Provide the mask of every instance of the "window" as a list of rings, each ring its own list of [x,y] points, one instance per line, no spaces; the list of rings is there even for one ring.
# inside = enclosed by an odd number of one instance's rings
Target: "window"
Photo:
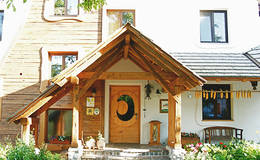
[[[4,12],[5,11],[0,11],[0,42],[2,39],[3,26]]]
[[[59,140],[63,141],[66,140],[70,141],[71,140],[72,132],[72,110],[57,110],[51,109],[47,111],[47,117],[48,115],[47,121],[48,119],[47,136],[48,142],[55,140]]]
[[[260,1],[258,1],[258,11],[260,17]]]
[[[229,42],[228,41],[227,28],[227,12],[225,11],[201,11],[200,14],[200,41],[203,42],[225,43]]]
[[[230,91],[230,85],[228,84],[208,84],[206,85],[202,86],[203,90],[209,91],[212,93],[208,93],[208,96],[202,97],[202,104],[203,116],[203,120],[231,120],[231,104],[230,93],[228,92],[226,96],[225,92],[226,94],[226,91]],[[222,94],[219,92],[215,92],[216,94],[216,96],[215,97],[210,95],[210,94],[214,93],[213,91],[223,91]]]
[[[129,22],[130,23],[133,25],[135,25],[135,11],[133,10],[107,10],[108,21],[108,25],[109,29],[108,31],[109,35],[113,33],[116,30],[124,25]]]
[[[79,6],[79,1],[77,0],[55,0],[54,7],[54,15],[67,16],[77,16],[79,13],[79,9],[78,4]]]
[[[77,60],[77,57],[76,53],[68,53],[64,54],[66,53],[54,54],[50,53],[51,65],[51,77],[55,77],[57,75],[63,70],[72,64]]]

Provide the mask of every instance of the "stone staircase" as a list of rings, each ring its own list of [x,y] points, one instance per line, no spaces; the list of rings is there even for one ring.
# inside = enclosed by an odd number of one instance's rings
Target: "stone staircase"
[[[165,149],[123,149],[113,150],[107,149],[105,150],[84,150],[81,159],[84,160],[94,160],[92,159],[99,160],[143,160],[169,160],[169,152]]]
[[[76,148],[69,148],[68,153],[67,151],[68,159],[71,160],[80,160],[78,159],[87,160],[138,160],[169,160],[169,152],[166,148],[165,146],[154,146],[135,144],[137,145],[129,144],[108,144],[104,150],[92,149],[86,149],[80,148],[82,149]]]

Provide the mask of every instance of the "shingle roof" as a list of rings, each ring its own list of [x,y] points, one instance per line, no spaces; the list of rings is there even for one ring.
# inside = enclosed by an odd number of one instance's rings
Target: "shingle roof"
[[[260,77],[260,68],[249,59],[242,53],[171,53],[171,56],[179,61],[198,74],[203,77]],[[256,55],[260,58],[260,53]]]

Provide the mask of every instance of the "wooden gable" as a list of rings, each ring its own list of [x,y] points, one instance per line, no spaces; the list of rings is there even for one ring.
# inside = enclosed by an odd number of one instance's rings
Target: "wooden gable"
[[[7,120],[10,122],[18,121],[22,118],[35,117],[48,109],[53,104],[61,98],[67,93],[73,89],[73,86],[78,85],[80,86],[78,97],[79,98],[87,91],[96,80],[101,79],[116,79],[131,80],[135,79],[142,80],[148,80],[146,79],[156,80],[167,92],[173,96],[183,91],[188,90],[198,85],[201,85],[206,82],[204,79],[194,73],[177,61],[146,37],[129,24],[127,24],[118,30],[105,41],[101,43],[85,56],[63,71],[51,80],[53,84],[48,89],[26,106],[20,110]],[[118,62],[122,58],[130,60],[144,70],[144,72],[106,72],[111,66]]]

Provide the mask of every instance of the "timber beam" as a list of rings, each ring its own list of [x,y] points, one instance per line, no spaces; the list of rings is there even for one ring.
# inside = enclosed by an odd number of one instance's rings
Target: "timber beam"
[[[98,79],[116,80],[155,80],[155,78],[152,73],[148,72],[103,72],[99,77]],[[168,80],[175,80],[176,78],[176,76],[174,74],[165,72],[162,72],[161,75],[163,79]],[[79,74],[79,78],[84,79],[89,79],[97,72],[83,72]]]
[[[128,58],[128,54],[130,45],[130,34],[127,34],[125,38],[125,42],[124,51],[124,59],[127,59]]]

